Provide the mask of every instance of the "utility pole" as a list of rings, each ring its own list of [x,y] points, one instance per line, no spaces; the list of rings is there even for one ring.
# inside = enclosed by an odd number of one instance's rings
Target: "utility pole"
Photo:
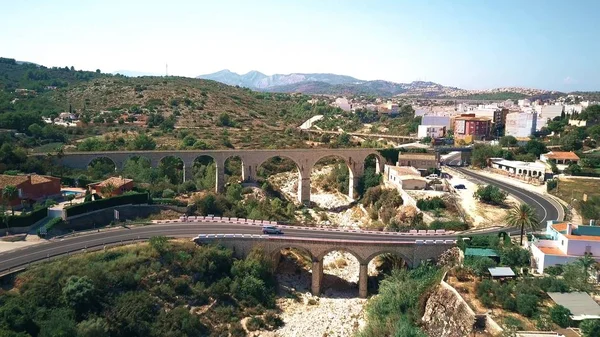
[[[168,63],[166,63],[166,77],[168,77]]]

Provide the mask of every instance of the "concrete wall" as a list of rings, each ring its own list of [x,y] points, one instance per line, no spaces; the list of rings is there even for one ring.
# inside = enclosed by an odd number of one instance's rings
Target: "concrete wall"
[[[101,227],[110,224],[114,219],[114,211],[115,209],[119,211],[119,217],[121,221],[129,220],[133,220],[137,218],[144,218],[154,214],[158,214],[162,210],[168,209],[177,211],[181,213],[185,213],[185,208],[166,205],[122,205],[83,214],[66,219],[66,225],[60,227],[59,230],[73,231],[91,229],[95,227]]]
[[[211,150],[199,151],[195,150],[149,151],[117,151],[95,152],[68,152],[58,159],[59,164],[74,168],[86,169],[93,159],[104,157],[109,158],[114,162],[117,169],[121,169],[128,159],[136,156],[148,158],[152,166],[156,167],[163,158],[170,156],[180,158],[184,164],[184,181],[192,176],[192,169],[195,159],[201,156],[212,157],[216,165],[216,188],[217,192],[223,191],[225,183],[225,161],[229,158],[237,156],[242,160],[242,181],[257,181],[257,171],[261,164],[272,157],[283,157],[292,160],[297,166],[300,178],[298,189],[298,201],[305,203],[310,202],[310,176],[313,166],[324,157],[333,156],[343,159],[348,166],[350,178],[349,187],[349,195],[352,199],[359,179],[364,173],[364,165],[367,157],[373,155],[377,158],[378,172],[382,172],[385,160],[376,149],[350,148],[352,149],[287,149],[265,150]]]

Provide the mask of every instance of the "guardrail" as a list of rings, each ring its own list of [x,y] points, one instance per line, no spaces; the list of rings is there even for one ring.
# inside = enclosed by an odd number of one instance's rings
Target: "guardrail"
[[[316,238],[276,236],[252,234],[200,234],[192,239],[191,241],[234,239],[257,239],[280,240],[291,240],[310,241],[331,242],[333,239]],[[451,244],[455,244],[456,240],[445,239],[429,240],[390,241],[370,240],[359,239],[361,240],[353,239],[344,239],[342,240],[336,239],[335,242],[345,242],[357,244],[358,243],[363,244],[367,243],[380,244],[414,244],[418,245]]]
[[[304,230],[337,232],[358,233],[382,235],[405,236],[422,236],[426,235],[437,236],[454,235],[456,231],[446,231],[445,229],[427,230],[410,230],[407,232],[396,232],[374,231],[336,228],[316,227],[298,226],[282,224],[275,221],[261,220],[257,220],[242,218],[214,217],[207,216],[182,216],[178,219],[174,220],[156,220],[152,223],[160,224],[179,223],[198,223],[207,222],[257,226],[275,226],[279,228]]]

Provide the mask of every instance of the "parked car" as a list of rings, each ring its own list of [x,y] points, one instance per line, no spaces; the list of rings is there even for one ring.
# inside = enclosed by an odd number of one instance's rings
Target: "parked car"
[[[429,179],[437,179],[439,178],[437,174],[431,174],[426,177],[424,178]]]
[[[262,230],[263,234],[284,234],[282,230],[274,226],[263,226]]]
[[[458,189],[466,189],[465,185],[463,184],[458,184],[453,186],[455,187],[453,188]]]

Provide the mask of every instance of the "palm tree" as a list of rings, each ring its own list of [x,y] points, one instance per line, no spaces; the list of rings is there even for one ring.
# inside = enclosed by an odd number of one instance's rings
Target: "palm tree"
[[[18,189],[13,185],[7,185],[3,188],[2,193],[2,199],[8,204],[9,204],[17,198],[19,194]],[[11,205],[12,216],[13,214],[14,216],[14,206]]]
[[[507,223],[511,226],[520,227],[520,244],[522,245],[524,233],[526,228],[530,230],[536,230],[539,222],[538,217],[534,209],[530,205],[526,204],[521,204],[519,205],[514,205],[509,212],[506,218]]]
[[[596,264],[596,260],[589,254],[586,253],[585,255],[577,259],[576,262],[578,264],[583,268],[587,282],[589,277],[589,273],[590,267],[594,266]]]

